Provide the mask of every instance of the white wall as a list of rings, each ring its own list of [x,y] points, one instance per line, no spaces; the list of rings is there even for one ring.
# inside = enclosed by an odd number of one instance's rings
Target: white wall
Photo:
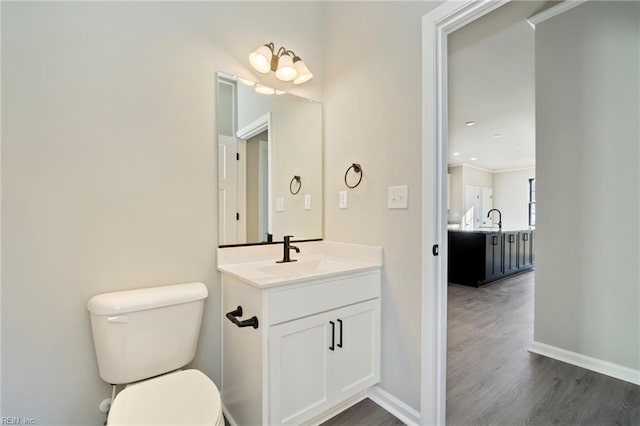
[[[640,64],[640,2],[588,2],[536,26],[537,205],[537,226],[535,315],[534,340],[640,371],[640,272],[637,265],[640,254],[640,172],[639,86]]]
[[[461,165],[448,167],[448,172],[452,174],[450,183],[451,187],[451,207],[448,212],[448,222],[460,224],[467,210],[466,205],[466,186],[474,186],[479,188],[482,205],[482,200],[483,188],[493,189],[494,187],[494,172],[464,164]],[[483,214],[480,212],[480,217],[481,225],[483,222]],[[482,206],[481,211],[489,210]],[[495,198],[496,193],[494,189],[493,196]],[[495,201],[493,206],[495,208]]]
[[[454,167],[449,167],[447,171],[451,174],[450,183],[450,207],[448,211],[448,222],[459,224],[465,211],[464,208],[465,199],[464,201],[463,166],[456,166]]]
[[[465,186],[475,186],[481,189],[483,188],[492,188],[493,184],[493,176],[492,172],[486,170],[480,169],[466,165],[462,165],[463,173],[463,191]]]
[[[111,391],[98,375],[86,306],[89,297],[102,292],[189,281],[205,281],[210,292],[195,366],[220,382],[220,297],[215,255],[217,243],[217,192],[215,106],[216,70],[257,78],[248,70],[247,55],[260,44],[273,40],[298,52],[315,73],[315,79],[295,91],[312,98],[322,99],[322,3],[175,3],[151,2],[79,3],[2,3],[2,385],[2,416],[31,416],[40,424],[102,424],[104,417],[96,407]],[[262,82],[281,88],[270,75]]]
[[[505,172],[497,172],[493,173],[493,207],[499,209],[502,213],[503,229],[528,229],[529,179],[535,178],[535,169],[530,169],[520,170]]]
[[[356,243],[379,245],[384,248],[384,263],[382,298],[382,388],[419,411],[420,391],[421,285],[421,164],[421,17],[439,3],[431,2],[327,2],[325,41],[325,227],[327,239]],[[346,190],[343,180],[345,171],[353,161],[363,166],[364,177],[359,187],[348,191],[348,209],[339,209],[339,190]],[[405,210],[387,210],[387,186],[409,185],[409,208]]]

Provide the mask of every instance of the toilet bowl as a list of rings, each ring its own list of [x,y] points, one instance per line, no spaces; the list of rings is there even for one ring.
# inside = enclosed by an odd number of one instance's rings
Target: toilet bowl
[[[113,385],[123,384],[128,385],[115,398],[111,405],[107,420],[108,425],[193,425],[224,426],[220,394],[214,383],[203,373],[194,369],[180,370],[194,359],[203,314],[204,302],[208,295],[207,287],[202,283],[187,283],[102,294],[90,298],[87,307],[90,312],[92,332],[100,376],[106,382]]]
[[[112,426],[139,425],[191,425],[224,426],[224,422],[219,391],[211,380],[199,370],[193,370],[178,371],[130,385],[118,394],[111,407],[108,417],[107,425]]]

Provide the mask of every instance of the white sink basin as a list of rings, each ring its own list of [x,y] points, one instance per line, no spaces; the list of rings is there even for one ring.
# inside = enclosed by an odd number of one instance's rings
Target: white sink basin
[[[218,249],[218,270],[226,274],[259,288],[264,288],[290,284],[317,279],[332,278],[381,268],[383,264],[382,248],[376,247],[323,241],[295,243],[300,249],[301,253],[292,253],[292,257],[298,261],[285,263],[276,263],[283,255],[282,245],[276,244]]]
[[[301,258],[294,262],[282,263],[276,263],[266,266],[258,267],[259,270],[271,275],[279,277],[295,277],[311,275],[322,273],[328,273],[349,269],[352,263],[350,262],[342,262],[326,258],[324,259],[309,259]]]
[[[231,275],[255,286],[262,288],[319,278],[341,275],[371,269],[378,269],[382,266],[380,262],[376,262],[322,255],[299,256],[296,262],[276,263],[273,259],[267,261],[263,260],[251,262],[244,262],[235,264],[219,265],[218,269],[224,273]]]

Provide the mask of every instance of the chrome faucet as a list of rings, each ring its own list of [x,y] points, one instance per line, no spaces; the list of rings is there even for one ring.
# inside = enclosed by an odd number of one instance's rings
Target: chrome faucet
[[[295,249],[296,253],[300,253],[300,249],[296,246],[294,246],[290,244],[290,239],[294,236],[290,235],[285,235],[284,238],[283,247],[284,251],[282,260],[276,261],[276,263],[284,263],[295,262],[298,260],[296,259],[291,259],[290,256],[290,251]]]
[[[488,211],[487,218],[490,218],[491,214],[493,211],[497,211],[499,215],[499,217],[498,226],[500,231],[502,228],[502,214],[500,210],[494,208]]]

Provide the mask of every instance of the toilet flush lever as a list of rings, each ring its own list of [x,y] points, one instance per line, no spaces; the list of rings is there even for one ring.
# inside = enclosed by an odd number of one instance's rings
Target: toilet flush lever
[[[108,322],[119,323],[128,323],[129,319],[129,317],[127,316],[110,316],[112,317],[108,317],[107,320]]]

